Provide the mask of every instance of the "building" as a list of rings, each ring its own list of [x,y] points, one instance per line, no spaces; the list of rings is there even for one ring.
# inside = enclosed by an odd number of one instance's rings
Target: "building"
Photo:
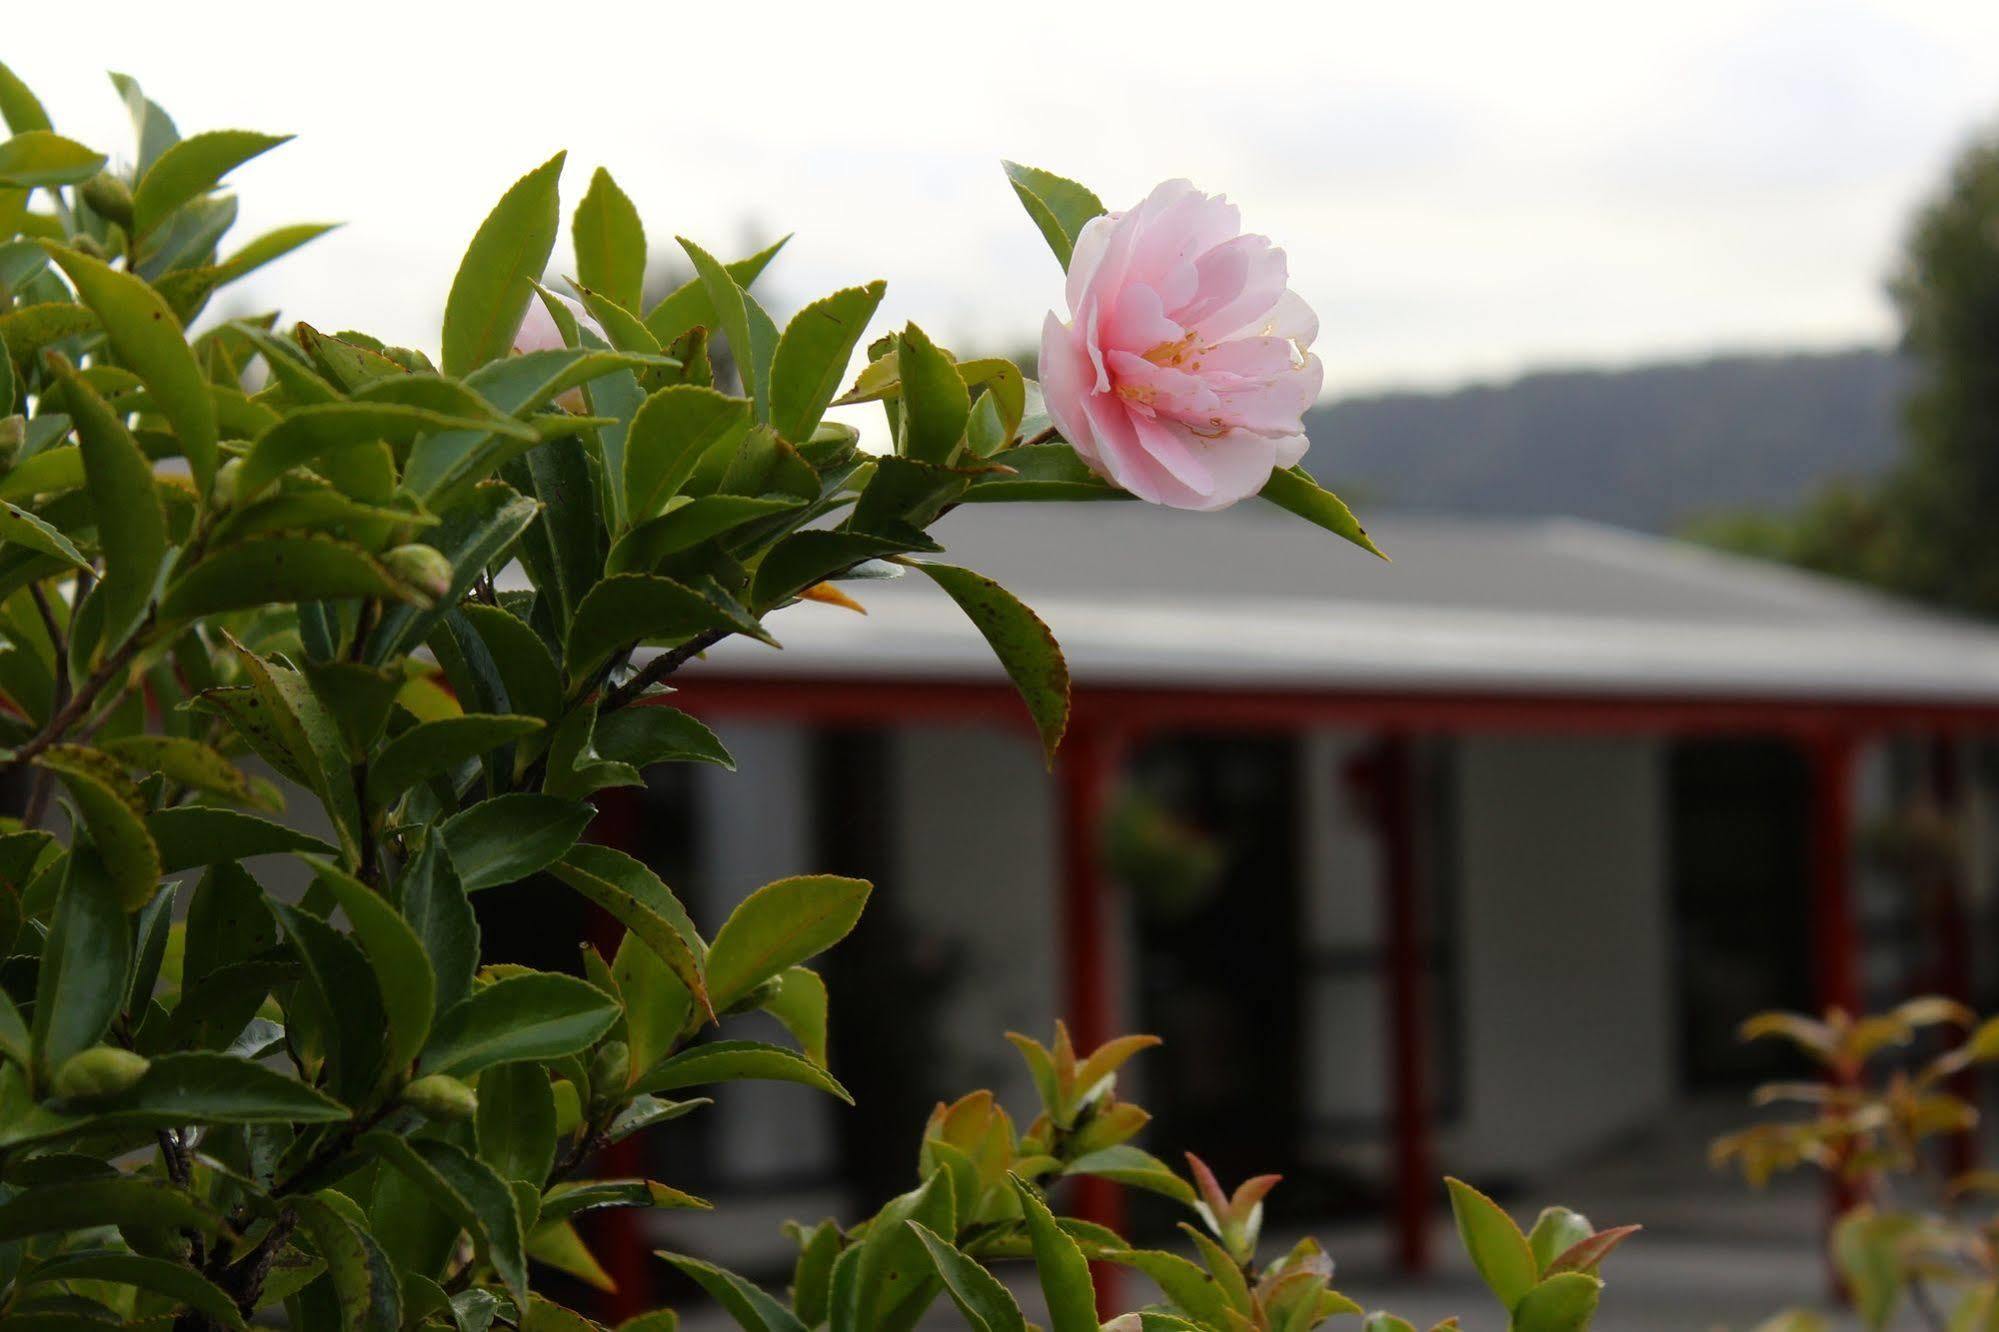
[[[825,964],[835,992],[833,1066],[870,1108],[861,1116],[792,1086],[730,1085],[731,1111],[666,1168],[706,1174],[709,1188],[774,1198],[778,1212],[862,1214],[862,1201],[908,1185],[921,1118],[935,1097],[990,1084],[1016,1106],[1032,1102],[1002,1031],[1044,1032],[1062,1014],[1085,1042],[1128,1029],[1166,1037],[1136,1072],[1161,1150],[1196,1147],[1227,1176],[1283,1170],[1289,1205],[1327,1212],[1386,1207],[1407,1265],[1422,1265],[1439,1172],[1520,1182],[1627,1136],[1708,1091],[1736,1094],[1770,1065],[1732,1040],[1739,1019],[1764,1007],[1865,1006],[1934,990],[1975,998],[1995,859],[1983,736],[1999,725],[1999,632],[1801,574],[1582,522],[1409,519],[1379,523],[1384,565],[1292,520],[1247,508],[1214,517],[1101,504],[961,508],[938,527],[950,560],[992,575],[1038,610],[1065,646],[1075,683],[1074,719],[1058,766],[1047,772],[1020,704],[975,631],[926,579],[853,585],[868,615],[805,603],[773,619],[783,650],[735,641],[679,674],[677,704],[710,720],[737,755],[739,772],[673,767],[644,798],[629,833],[710,928],[757,883],[809,869],[863,873],[879,884],[867,921]]]

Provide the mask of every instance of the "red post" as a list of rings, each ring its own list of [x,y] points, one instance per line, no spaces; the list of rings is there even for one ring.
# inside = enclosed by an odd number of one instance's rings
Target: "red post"
[[[1809,860],[1813,962],[1818,1005],[1822,1011],[1837,1008],[1858,1017],[1865,1005],[1854,888],[1853,861],[1853,780],[1857,745],[1851,735],[1834,732],[1809,740],[1810,796]],[[1827,1204],[1832,1218],[1843,1214],[1858,1202],[1853,1183],[1837,1172],[1830,1177]]]
[[[1427,1271],[1431,1258],[1432,1205],[1436,1186],[1428,1081],[1430,1058],[1426,1002],[1422,905],[1416,846],[1414,770],[1411,742],[1405,735],[1389,735],[1382,740],[1370,765],[1382,863],[1384,996],[1387,1018],[1388,1070],[1393,1141],[1394,1227],[1396,1262],[1407,1273]]]
[[[1113,736],[1077,717],[1064,739],[1057,767],[1061,862],[1060,907],[1064,1000],[1072,1036],[1079,1050],[1088,1051],[1116,1034],[1110,889],[1103,862],[1101,841],[1116,768],[1116,747]],[[1076,1211],[1082,1219],[1120,1229],[1125,1218],[1124,1196],[1115,1184],[1092,1176],[1077,1180]],[[1111,1264],[1095,1263],[1091,1269],[1099,1313],[1106,1318],[1120,1311],[1120,1270]]]
[[[1955,737],[1947,732],[1932,736],[1929,746],[1929,791],[1946,841],[1946,856],[1936,867],[1936,882],[1930,884],[1937,955],[1938,991],[1969,1006],[1974,1000],[1972,933],[1966,898],[1966,878],[1963,854],[1964,810],[1961,758]],[[1970,1171],[1978,1165],[1978,1135],[1975,1128],[1951,1135],[1946,1146],[1948,1168],[1954,1177]],[[1968,1068],[1951,1080],[1951,1092],[1976,1108],[1980,1079]]]

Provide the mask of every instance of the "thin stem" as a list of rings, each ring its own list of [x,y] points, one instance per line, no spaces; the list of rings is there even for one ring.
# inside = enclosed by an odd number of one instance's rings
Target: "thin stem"
[[[115,677],[122,673],[140,649],[146,635],[143,630],[133,634],[102,663],[66,703],[56,711],[42,730],[0,762],[0,772],[5,772],[33,760],[62,738],[88,714],[99,696]]]
[[[600,707],[600,716],[620,709],[636,701],[650,688],[675,672],[694,658],[729,636],[732,630],[710,629],[680,645],[656,656],[627,681],[606,695]]]

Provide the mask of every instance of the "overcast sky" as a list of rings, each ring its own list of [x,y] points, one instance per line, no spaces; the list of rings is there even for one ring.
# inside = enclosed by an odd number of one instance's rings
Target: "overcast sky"
[[[565,214],[602,163],[638,202],[656,249],[678,232],[732,253],[747,234],[799,233],[767,280],[775,313],[860,279],[889,280],[881,327],[912,317],[959,350],[1020,343],[1059,298],[1059,274],[996,165],[1008,156],[1082,179],[1116,209],[1170,175],[1228,194],[1290,254],[1293,285],[1320,311],[1329,391],[1505,376],[1525,367],[1887,339],[1894,325],[1880,289],[1906,218],[1967,134],[1999,113],[1999,3],[1628,3],[1167,3],[1095,8],[1083,3],[642,3],[297,5],[98,0],[56,40],[15,42],[6,57],[43,96],[61,130],[130,154],[124,118],[102,69],[132,72],[188,131],[235,126],[296,132],[300,139],[242,170],[243,236],[286,220],[343,220],[346,228],[275,267],[253,297],[285,300],[287,316],[435,348],[437,318],[464,242],[507,183],[566,146]]]

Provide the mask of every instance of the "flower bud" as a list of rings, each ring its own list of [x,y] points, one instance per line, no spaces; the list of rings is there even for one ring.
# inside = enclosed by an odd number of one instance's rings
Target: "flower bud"
[[[230,507],[237,503],[240,477],[245,465],[245,458],[233,457],[224,462],[215,475],[211,493],[211,502],[219,509]]]
[[[435,600],[444,598],[450,590],[453,573],[450,561],[437,549],[419,542],[394,548],[384,553],[383,562],[397,578]]]
[[[130,187],[121,177],[105,172],[101,172],[83,184],[81,194],[84,200],[96,212],[107,219],[129,229],[133,218],[133,197]]]
[[[86,234],[79,234],[70,238],[69,243],[73,249],[90,257],[107,262],[113,257],[108,250],[95,238]]]
[[[98,1045],[82,1051],[68,1059],[56,1073],[52,1087],[56,1095],[66,1099],[89,1101],[110,1098],[127,1090],[146,1074],[150,1065],[146,1058],[130,1051],[110,1046]]]
[[[414,1080],[405,1087],[402,1094],[402,1100],[434,1120],[443,1121],[469,1119],[476,1113],[478,1104],[474,1090],[457,1078],[441,1074],[432,1074]]]

